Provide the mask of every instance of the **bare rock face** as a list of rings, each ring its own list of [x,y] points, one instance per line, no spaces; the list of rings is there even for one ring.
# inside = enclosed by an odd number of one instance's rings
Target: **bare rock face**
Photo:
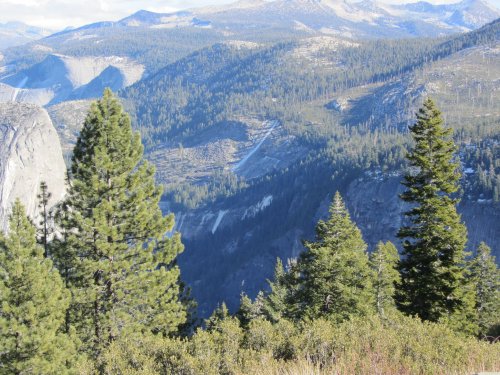
[[[17,197],[25,205],[28,215],[35,220],[38,214],[38,202],[37,198],[40,182],[45,180],[52,195],[49,205],[53,206],[64,197],[65,190],[64,183],[66,168],[63,157],[58,135],[46,111],[34,104],[8,103],[0,103],[0,230],[6,231],[8,224],[8,218],[12,205]]]

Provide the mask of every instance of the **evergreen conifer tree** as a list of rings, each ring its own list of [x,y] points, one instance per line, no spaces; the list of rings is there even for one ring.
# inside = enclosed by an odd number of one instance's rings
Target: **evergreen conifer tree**
[[[475,256],[472,260],[470,266],[470,275],[475,286],[476,290],[476,309],[478,316],[479,334],[494,336],[500,335],[500,273],[495,261],[495,257],[491,255],[491,250],[483,241],[478,248]]]
[[[278,258],[275,268],[273,281],[269,280],[268,281],[271,290],[264,300],[263,312],[268,320],[274,323],[278,322],[282,318],[287,316],[287,309],[289,294],[287,279],[287,274],[284,269],[283,264],[280,258]]]
[[[49,256],[49,237],[52,233],[51,224],[53,220],[53,215],[51,211],[48,206],[49,201],[52,195],[48,190],[48,187],[45,181],[40,182],[40,192],[37,196],[39,203],[38,205],[41,211],[40,214],[41,216],[39,233],[38,240],[40,244],[44,247],[44,256],[47,257]]]
[[[69,292],[65,289],[58,271],[52,267],[52,260],[44,258],[42,249],[36,242],[36,229],[28,219],[21,203],[18,199],[14,204],[10,220],[10,230],[7,237],[0,235],[0,374],[68,374],[76,358],[76,348],[68,336],[60,332],[66,310],[70,302]]]
[[[49,244],[50,251],[54,265],[59,271],[65,286],[71,292],[71,300],[75,302],[75,297],[74,293],[77,289],[78,281],[76,269],[80,261],[77,251],[76,239],[72,232],[73,224],[72,216],[69,211],[67,202],[62,200],[55,210],[54,220],[57,224],[58,230],[54,238]],[[71,329],[71,322],[76,320],[71,317],[74,315],[74,309],[70,307],[66,311],[64,329],[65,333],[69,333]]]
[[[467,231],[455,207],[459,200],[450,195],[458,191],[460,174],[453,154],[457,149],[451,137],[452,130],[444,127],[440,111],[431,99],[426,99],[422,107],[417,114],[417,122],[409,128],[416,144],[407,156],[412,171],[405,176],[403,184],[407,189],[400,196],[402,200],[411,204],[411,209],[404,214],[409,218],[409,224],[400,228],[398,236],[403,239],[403,256],[399,266],[401,277],[397,290],[397,300],[399,308],[404,312],[411,315],[418,315],[421,319],[432,321],[446,320],[452,322],[457,328],[471,320],[471,302],[474,298],[466,284],[464,273],[464,250],[467,239]]]
[[[396,307],[394,299],[395,289],[395,284],[399,282],[400,276],[397,267],[399,259],[398,249],[389,241],[385,243],[379,242],[375,250],[370,256],[370,263],[371,267],[374,272],[374,280],[375,302],[376,309],[379,316],[384,317],[388,316],[396,310]]]
[[[296,310],[301,318],[310,318],[327,317],[335,321],[340,322],[352,316],[364,316],[373,312],[373,301],[372,272],[369,265],[366,243],[362,239],[361,232],[352,221],[341,197],[337,191],[330,209],[330,216],[328,221],[319,221],[316,230],[316,242],[304,242],[306,249],[301,255],[297,264],[299,274],[296,296],[293,297],[298,304]]]
[[[235,316],[239,320],[242,327],[246,328],[251,321],[263,315],[263,304],[264,296],[261,290],[256,297],[255,301],[253,301],[244,293],[241,294],[240,302],[240,306]]]
[[[58,261],[67,267],[69,283],[73,294],[73,301],[68,325],[74,325],[87,351],[95,358],[116,338],[149,332],[165,335],[175,333],[186,320],[186,308],[181,301],[180,271],[175,262],[177,255],[183,251],[179,233],[167,237],[174,225],[174,215],[163,217],[159,204],[163,190],[154,183],[154,167],[143,160],[143,148],[139,134],[132,131],[129,117],[110,90],[106,88],[103,98],[92,104],[74,150],[68,196],[59,215],[61,228],[66,237],[67,250],[58,252]]]
[[[229,310],[228,310],[226,305],[223,301],[221,305],[220,303],[213,312],[211,316],[207,319],[205,321],[206,330],[210,332],[215,330],[219,327],[220,323],[230,318]]]

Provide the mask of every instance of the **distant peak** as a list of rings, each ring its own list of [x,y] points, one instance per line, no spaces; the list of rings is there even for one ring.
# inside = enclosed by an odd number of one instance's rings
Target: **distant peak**
[[[154,12],[142,9],[132,14],[132,16],[142,16],[155,15],[160,14]]]

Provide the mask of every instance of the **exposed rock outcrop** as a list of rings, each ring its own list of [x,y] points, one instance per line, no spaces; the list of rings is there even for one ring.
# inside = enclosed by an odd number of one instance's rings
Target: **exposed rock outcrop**
[[[400,184],[402,177],[398,176],[379,175],[357,179],[350,184],[345,197],[352,217],[361,230],[364,238],[371,250],[375,247],[378,241],[392,241],[400,247],[400,240],[396,238],[396,233],[403,223],[404,219],[403,212],[408,210],[410,206],[401,201],[398,196],[405,188]],[[500,233],[500,214],[499,205],[490,201],[481,202],[463,197],[457,208],[462,220],[467,226],[468,241],[467,250],[474,251],[483,240],[492,248],[492,253],[498,258],[500,254],[500,247],[498,243],[498,233]]]
[[[38,104],[43,106],[56,104],[64,101],[71,100],[93,98],[99,98],[106,87],[110,87],[115,91],[131,85],[136,82],[143,76],[144,67],[140,64],[129,58],[114,56],[87,56],[75,57],[56,54],[50,54],[42,61],[26,69],[11,75],[5,75],[1,78],[0,97],[5,101],[9,100],[13,101]]]
[[[7,230],[8,217],[12,204],[17,197],[25,204],[29,217],[36,218],[38,214],[38,203],[37,198],[40,182],[45,180],[52,195],[49,203],[51,207],[63,198],[65,190],[64,183],[66,168],[63,158],[58,135],[46,111],[36,105],[16,103],[0,103],[0,230]]]

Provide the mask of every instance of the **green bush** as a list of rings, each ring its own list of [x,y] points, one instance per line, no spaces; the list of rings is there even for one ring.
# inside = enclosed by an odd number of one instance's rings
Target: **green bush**
[[[102,356],[101,367],[106,374],[177,374],[181,375],[250,374],[404,374],[467,374],[485,371],[500,371],[500,343],[494,344],[457,333],[443,324],[422,322],[417,318],[398,316],[383,320],[376,316],[352,319],[341,324],[322,319],[306,322],[296,326],[285,319],[273,324],[261,318],[250,321],[247,329],[243,330],[236,319],[229,317],[219,321],[210,331],[200,329],[189,339],[168,338],[149,336],[114,342]],[[97,370],[90,366],[81,370],[81,374],[93,374]]]

